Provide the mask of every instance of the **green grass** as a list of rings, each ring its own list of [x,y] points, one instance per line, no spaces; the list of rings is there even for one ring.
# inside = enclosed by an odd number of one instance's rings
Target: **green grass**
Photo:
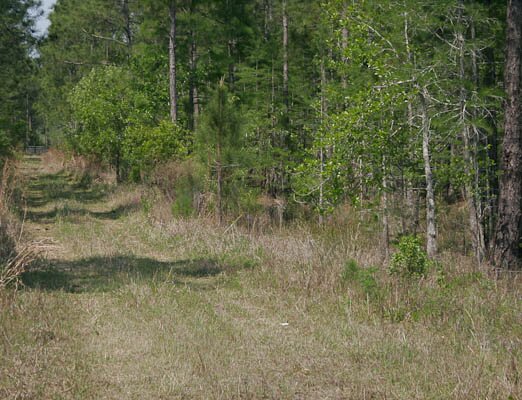
[[[104,189],[78,188],[64,173],[54,176],[37,176],[29,184],[29,198],[46,200],[30,208],[33,217],[26,221],[28,237],[49,239],[51,247],[24,277],[25,288],[0,292],[0,398],[73,399],[419,399],[517,399],[522,397],[522,308],[519,278],[492,280],[483,272],[473,270],[469,259],[450,253],[442,257],[442,272],[432,268],[426,278],[412,280],[388,275],[373,239],[354,230],[323,233],[303,225],[268,234],[249,234],[234,226],[221,228],[206,220],[169,218],[170,205],[148,200],[144,211],[141,188]],[[63,188],[48,182],[63,182]]]

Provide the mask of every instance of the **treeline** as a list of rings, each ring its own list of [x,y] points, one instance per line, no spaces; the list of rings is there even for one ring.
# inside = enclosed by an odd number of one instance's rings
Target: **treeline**
[[[466,203],[469,233],[477,263],[485,262],[488,255],[497,267],[516,268],[520,265],[521,199],[520,142],[520,53],[521,1],[487,0],[393,1],[287,0],[58,0],[52,13],[50,31],[37,50],[39,94],[27,94],[26,111],[34,107],[41,122],[40,131],[52,136],[50,141],[114,167],[118,180],[148,180],[155,168],[172,159],[180,162],[174,187],[174,208],[190,214],[202,197],[197,193],[214,193],[210,201],[220,219],[239,208],[252,209],[261,195],[285,205],[302,204],[314,210],[320,224],[341,204],[348,202],[377,210],[382,220],[384,245],[389,246],[391,215],[400,217],[402,234],[416,233],[425,226],[428,255],[437,255],[437,204]]]
[[[35,115],[33,107],[37,94],[37,83],[35,77],[37,66],[32,54],[34,55],[36,41],[33,30],[34,20],[30,11],[35,7],[36,1],[25,1],[4,0],[0,1],[0,160],[4,160],[16,146],[26,142],[38,124],[34,119]]]

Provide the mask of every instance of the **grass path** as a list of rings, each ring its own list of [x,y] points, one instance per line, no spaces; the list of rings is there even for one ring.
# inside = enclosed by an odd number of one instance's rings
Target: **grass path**
[[[30,158],[23,163],[27,177],[25,231],[28,238],[45,240],[49,248],[37,268],[24,276],[25,289],[0,296],[0,399],[479,399],[518,399],[522,393],[519,376],[522,337],[520,295],[490,286],[472,277],[455,287],[455,294],[415,300],[427,304],[425,319],[393,321],[381,309],[399,310],[391,298],[374,305],[348,287],[345,292],[325,289],[320,284],[331,274],[338,274],[337,259],[309,238],[269,236],[255,239],[224,231],[197,221],[175,221],[166,226],[151,222],[148,203],[141,200],[137,189],[125,188],[113,192],[111,188],[79,182],[64,172],[44,174],[40,159]]]
[[[223,283],[220,269],[213,261],[195,257],[184,259],[171,254],[164,240],[151,232],[140,207],[139,199],[131,191],[118,198],[102,186],[83,186],[66,173],[42,174],[38,172],[39,164],[32,159],[26,161],[25,174],[30,177],[26,190],[27,210],[25,217],[25,232],[28,237],[48,243],[48,250],[41,267],[25,276],[25,284],[44,296],[54,298],[69,309],[60,312],[67,330],[63,332],[64,357],[70,357],[81,365],[81,371],[72,373],[70,387],[65,384],[55,394],[52,386],[39,388],[39,395],[121,399],[170,398],[174,395],[185,397],[183,379],[192,374],[192,361],[203,363],[201,353],[192,360],[185,357],[197,333],[189,331],[193,326],[181,326],[182,332],[177,333],[176,321],[182,318],[184,323],[201,324],[209,310],[207,296],[192,291],[200,292],[208,287],[214,290]],[[184,348],[180,355],[172,354],[172,358],[166,356],[170,344]],[[178,345],[175,335],[186,335],[187,342]],[[50,382],[34,382],[40,387]],[[179,301],[187,302],[181,311]],[[64,364],[73,360],[63,359]]]

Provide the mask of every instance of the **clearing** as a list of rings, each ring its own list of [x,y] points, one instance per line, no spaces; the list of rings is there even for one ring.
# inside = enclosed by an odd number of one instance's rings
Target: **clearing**
[[[156,217],[153,201],[137,187],[113,188],[76,180],[66,172],[43,173],[40,157],[29,157],[23,162],[27,177],[25,231],[27,238],[46,241],[46,252],[36,268],[24,276],[25,288],[0,294],[0,398],[11,399],[477,399],[522,399],[522,342],[520,285],[513,282],[494,282],[474,272],[450,274],[443,288],[432,281],[394,286],[378,277],[382,289],[374,288],[371,278],[357,282],[341,282],[342,265],[352,256],[360,260],[365,250],[345,237],[339,242],[323,241],[312,233],[293,231],[251,235],[233,226],[220,228],[203,220],[169,220]]]

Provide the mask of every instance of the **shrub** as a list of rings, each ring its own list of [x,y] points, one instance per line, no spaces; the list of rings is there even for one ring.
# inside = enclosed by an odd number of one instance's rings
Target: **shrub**
[[[133,170],[131,174],[136,181],[141,174],[148,174],[158,165],[173,159],[183,159],[187,156],[190,139],[190,134],[185,129],[166,120],[162,120],[157,126],[152,126],[138,125],[127,128],[123,144],[125,156]]]
[[[429,260],[425,251],[419,238],[415,236],[409,235],[401,238],[398,245],[398,250],[392,257],[389,269],[390,274],[409,277],[417,276],[418,277],[426,275],[429,265]]]

